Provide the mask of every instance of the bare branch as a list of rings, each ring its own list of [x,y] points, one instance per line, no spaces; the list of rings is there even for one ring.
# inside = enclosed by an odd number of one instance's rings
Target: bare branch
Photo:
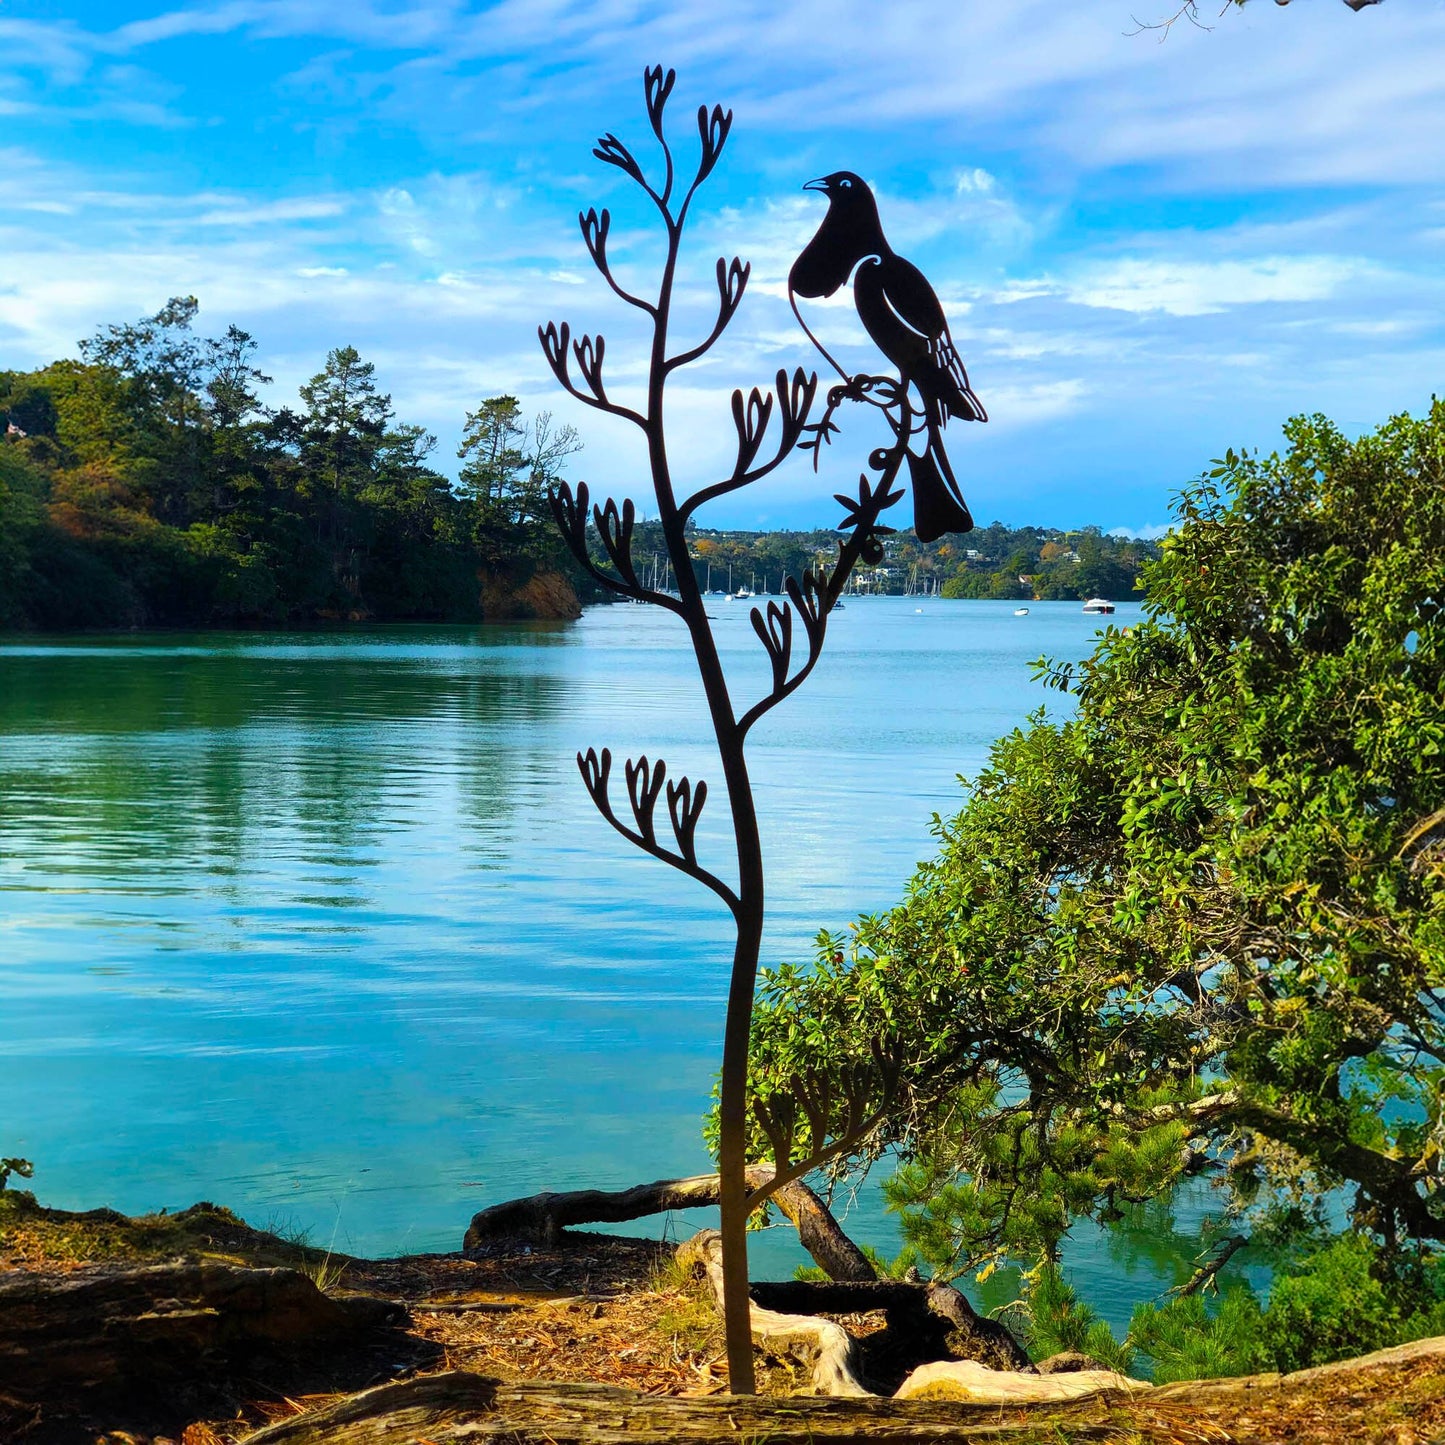
[[[669,68],[664,75],[663,68],[659,65],[646,68],[644,75],[644,85],[646,109],[655,135],[664,152],[666,167],[666,178],[660,201],[665,212],[671,196],[674,182],[674,163],[670,146],[665,137],[663,120],[665,105],[675,85],[676,72]]]
[[[548,493],[549,507],[570,552],[578,562],[599,585],[618,595],[663,606],[675,612],[681,612],[681,602],[667,594],[644,587],[636,577],[630,561],[630,513],[633,503],[625,499],[618,535],[625,526],[627,533],[627,547],[620,553],[629,561],[624,576],[615,577],[596,564],[587,545],[587,527],[589,492],[586,483],[578,482],[575,496],[569,484],[564,482]],[[599,520],[597,524],[605,548],[614,562],[619,560],[608,537],[615,537]],[[618,518],[616,505],[609,499],[605,508],[593,509],[604,518]]]
[[[715,343],[730,322],[739,305],[750,274],[750,264],[744,264],[735,256],[730,264],[722,257],[716,262],[716,275],[720,298],[718,316],[710,333],[701,343],[665,362],[664,369],[668,372],[691,363],[706,353]]]
[[[585,786],[600,814],[614,829],[640,849],[708,887],[721,898],[736,916],[740,905],[737,894],[713,873],[697,864],[696,860],[674,852],[656,842],[655,838],[633,829],[616,816],[611,804],[608,789],[612,759],[610,749],[604,748],[600,755],[590,747],[585,753],[577,753],[577,763]],[[627,768],[630,775],[634,765],[629,762]],[[637,802],[634,794],[633,805],[636,812]],[[629,776],[629,790],[633,786]]]
[[[606,252],[606,245],[611,223],[610,212],[604,208],[600,214],[593,207],[585,212],[579,212],[579,223],[586,247],[597,268],[612,290],[624,301],[656,318],[658,309],[652,303],[625,290],[617,281],[612,271]]]
[[[646,419],[633,410],[607,400],[601,381],[600,370],[605,348],[604,338],[585,336],[573,343],[568,323],[557,324],[550,322],[537,330],[546,361],[559,384],[576,399],[591,407],[628,420],[646,431]],[[591,389],[590,393],[574,385],[569,374],[568,351],[569,345]]]
[[[1167,1291],[1167,1295],[1182,1298],[1199,1292],[1206,1287],[1217,1293],[1218,1287],[1217,1275],[1234,1255],[1249,1243],[1247,1236],[1236,1234],[1225,1239],[1211,1258],[1195,1270],[1188,1281]]]
[[[757,467],[750,467],[759,450],[773,411],[774,395],[764,397],[758,388],[753,388],[745,403],[741,389],[734,390],[731,404],[738,437],[738,451],[734,471],[728,479],[699,490],[680,504],[680,515],[684,521],[700,507],[710,501],[762,479],[787,459],[803,434],[817,387],[817,374],[807,375],[798,367],[790,378],[785,370],[779,370],[774,383],[782,429],[776,454],[769,462]]]
[[[891,487],[906,451],[906,436],[882,457],[883,476],[875,488],[861,475],[857,500],[841,494],[835,498],[846,508],[841,528],[851,532],[851,536],[839,545],[839,558],[826,577],[806,570],[801,584],[789,578],[784,586],[802,619],[808,642],[808,656],[796,674],[789,677],[778,669],[776,657],[755,613],[754,626],[774,657],[773,689],[742,716],[738,725],[743,734],[805,681],[822,655],[828,618],[858,560],[874,560],[882,551],[878,538],[893,529],[878,525],[880,513],[900,500],[904,493]]]
[[[710,112],[704,104],[698,111],[698,124],[702,152],[697,172],[688,190],[677,217],[677,227],[681,229],[696,191],[714,168],[728,137],[733,118],[732,111],[723,112],[721,106],[715,105]]]

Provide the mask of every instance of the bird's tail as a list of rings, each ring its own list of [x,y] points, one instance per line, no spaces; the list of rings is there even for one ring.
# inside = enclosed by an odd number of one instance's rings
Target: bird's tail
[[[907,453],[914,500],[915,532],[922,543],[930,543],[949,533],[966,533],[972,530],[974,523],[944,448],[941,426],[931,416],[926,425],[927,445],[922,455],[915,455],[911,450]]]

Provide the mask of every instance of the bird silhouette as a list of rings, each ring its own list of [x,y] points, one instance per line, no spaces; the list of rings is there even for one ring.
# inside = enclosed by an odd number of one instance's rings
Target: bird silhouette
[[[915,531],[922,542],[931,542],[948,532],[965,533],[974,525],[944,448],[943,433],[949,417],[986,422],[987,412],[972,390],[936,293],[920,269],[894,252],[885,238],[874,194],[858,174],[842,171],[808,182],[804,188],[826,194],[830,206],[816,234],[796,260],[789,274],[789,296],[795,315],[816,346],[846,380],[849,376],[815,337],[798,309],[797,298],[832,297],[852,276],[855,305],[864,326],[877,347],[897,367],[905,389],[911,384],[922,399],[926,444],[922,453],[907,452],[914,497]]]

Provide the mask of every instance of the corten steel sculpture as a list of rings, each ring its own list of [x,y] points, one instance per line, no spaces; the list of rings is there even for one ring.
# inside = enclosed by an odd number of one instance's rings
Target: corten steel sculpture
[[[719,1165],[725,1320],[731,1389],[754,1392],[746,1248],[747,1220],[778,1188],[856,1147],[876,1127],[886,1107],[895,1073],[875,1045],[840,1093],[805,1073],[786,1090],[752,1102],[752,1117],[773,1151],[774,1177],[750,1190],[746,1172],[749,1130],[748,1047],[764,913],[764,867],[744,744],[752,727],[803,683],[821,656],[829,616],[857,562],[883,559],[881,515],[903,497],[894,484],[906,459],[913,477],[921,534],[971,526],[940,441],[945,414],[981,416],[928,282],[886,247],[874,208],[860,212],[870,231],[833,206],[819,236],[794,268],[793,287],[803,295],[829,294],[843,284],[856,263],[872,255],[885,274],[856,282],[860,314],[900,375],[848,377],[830,390],[823,420],[809,424],[818,377],[779,370],[772,391],[732,392],[738,452],[731,474],[680,499],[674,487],[664,422],[665,389],[671,374],[710,351],[739,308],[751,269],[738,259],[717,261],[718,314],[710,333],[696,345],[670,352],[669,331],[681,237],[697,190],[716,167],[733,118],[719,106],[698,108],[701,162],[682,195],[663,115],[676,75],[657,66],[644,72],[645,104],[665,165],[659,189],[616,135],[603,135],[592,153],[629,176],[656,205],[668,245],[655,301],[626,291],[607,259],[611,214],[591,209],[579,216],[584,245],[613,292],[652,319],[646,407],[641,412],[610,399],[603,380],[604,337],[573,337],[566,323],[538,328],[545,356],[560,384],[580,402],[639,427],[646,440],[657,511],[678,588],[675,596],[639,579],[631,549],[637,511],[631,499],[591,504],[587,485],[560,485],[549,498],[556,521],[578,562],[601,586],[625,598],[670,610],[687,628],[713,723],[736,846],[737,884],[733,886],[698,860],[696,830],[709,791],[705,780],[669,779],[664,761],[640,757],[623,765],[629,817],[612,806],[612,752],[590,748],[577,758],[584,784],[603,817],[631,843],[707,886],[727,904],[736,926],[720,1080]],[[845,510],[835,563],[786,582],[787,601],[751,609],[751,622],[770,661],[772,680],[767,694],[740,712],[732,699],[686,540],[686,526],[703,504],[762,480],[800,447],[817,453],[838,429],[833,419],[845,399],[872,404],[885,418],[892,441],[872,451],[855,496],[838,495]],[[881,281],[884,304],[900,310],[903,326],[889,330],[873,300]],[[589,552],[589,519],[608,562],[600,563]],[[659,835],[659,804],[665,795],[670,841]],[[777,442],[759,461],[776,413]]]
[[[948,416],[986,422],[987,414],[971,387],[936,294],[922,271],[892,251],[885,237],[874,196],[862,178],[851,172],[838,172],[807,184],[805,189],[821,191],[829,197],[829,208],[820,229],[790,270],[788,289],[794,314],[822,354],[849,384],[849,376],[811,332],[799,309],[798,297],[832,297],[852,274],[856,309],[872,339],[898,370],[903,392],[912,384],[922,397],[925,450],[907,455],[914,497],[915,531],[922,543],[932,542],[946,533],[966,533],[974,525],[943,446],[943,432]]]

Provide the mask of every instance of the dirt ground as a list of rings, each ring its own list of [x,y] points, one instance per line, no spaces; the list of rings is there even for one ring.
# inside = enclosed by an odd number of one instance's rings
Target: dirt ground
[[[454,1253],[372,1261],[340,1256],[251,1228],[224,1209],[201,1204],[179,1215],[130,1219],[106,1210],[77,1214],[41,1209],[21,1193],[0,1196],[0,1270],[63,1272],[98,1262],[149,1262],[197,1256],[253,1265],[299,1267],[330,1293],[365,1293],[404,1303],[411,1313],[410,1333],[431,1360],[426,1369],[463,1369],[508,1380],[589,1381],[665,1395],[705,1395],[726,1392],[727,1374],[719,1325],[710,1302],[672,1264],[670,1249],[654,1241],[589,1234],[572,1234],[555,1250],[519,1243],[498,1245],[489,1257],[469,1261]],[[1068,1442],[1072,1427],[1095,1437],[1174,1445],[1338,1445],[1345,1441],[1389,1445],[1445,1445],[1445,1374],[1438,1359],[1327,1376],[1299,1386],[1133,1400],[1126,1406],[1095,1401],[1047,1415],[1040,1438]],[[287,1395],[238,1389],[227,1400],[227,1408],[164,1436],[93,1430],[85,1438],[109,1445],[229,1445],[263,1424],[299,1413],[335,1397],[332,1392]],[[786,1362],[765,1361],[760,1375],[763,1393],[781,1395],[806,1389],[806,1382]],[[841,1321],[859,1335],[881,1328],[880,1316],[850,1316]],[[15,1413],[0,1436],[22,1442],[26,1418]]]

